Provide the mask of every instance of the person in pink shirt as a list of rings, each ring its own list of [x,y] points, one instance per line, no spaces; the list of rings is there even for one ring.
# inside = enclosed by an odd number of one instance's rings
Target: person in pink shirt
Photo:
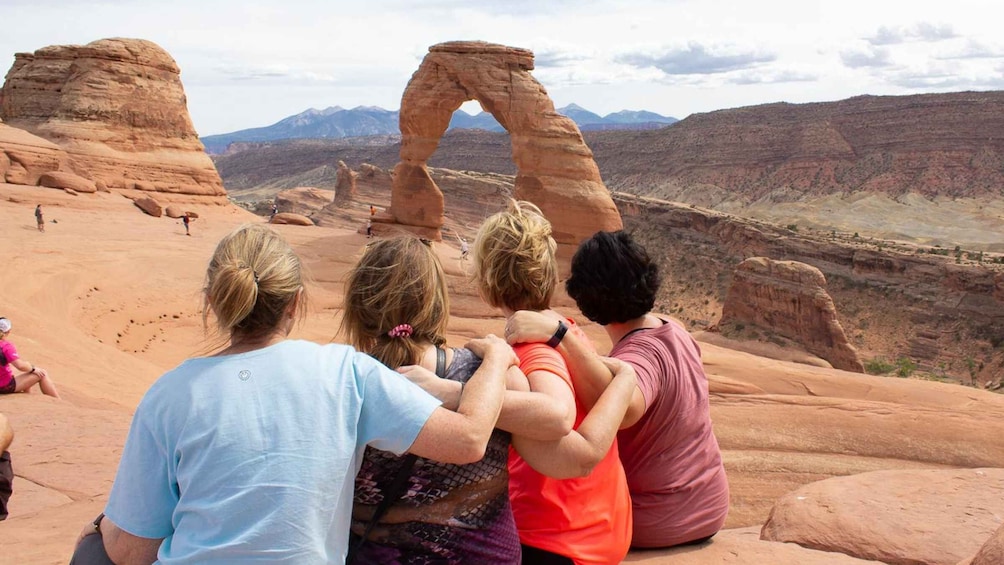
[[[729,487],[710,416],[708,384],[698,345],[680,324],[652,313],[660,281],[657,263],[625,232],[600,232],[582,243],[573,257],[566,290],[587,318],[603,326],[614,345],[609,355],[633,365],[637,374],[637,386],[617,437],[631,495],[634,521],[632,548],[655,548],[704,543],[722,528],[729,509]],[[557,347],[570,366],[578,399],[588,407],[592,405],[608,384],[600,379],[586,379],[574,368],[596,354],[587,340],[570,332]],[[505,335],[510,343],[547,341],[555,330],[555,321],[532,312],[522,311],[511,316]]]
[[[14,345],[6,339],[12,328],[10,320],[4,317],[0,317],[0,394],[9,394],[28,391],[33,385],[38,384],[42,392],[49,396],[60,398],[54,384],[46,371],[20,358]],[[12,368],[23,371],[15,377]]]

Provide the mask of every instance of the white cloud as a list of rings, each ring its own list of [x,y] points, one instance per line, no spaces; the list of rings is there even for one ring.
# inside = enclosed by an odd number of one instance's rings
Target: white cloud
[[[844,65],[850,68],[879,67],[887,67],[893,64],[890,59],[890,51],[886,48],[880,48],[868,47],[864,49],[854,49],[841,51],[840,57]]]
[[[872,36],[865,39],[873,45],[893,45],[911,41],[934,42],[952,39],[958,37],[950,24],[934,24],[926,22],[922,22],[909,27],[898,26],[894,27],[883,26]]]
[[[640,68],[656,68],[668,75],[690,75],[713,74],[745,69],[776,60],[775,54],[754,49],[731,46],[705,45],[692,40],[684,47],[671,47],[658,50],[654,52],[644,51],[623,53],[615,57],[615,61]]]
[[[471,2],[467,0],[287,0],[280,4],[263,0],[173,0],[169,3],[129,0],[2,0],[2,19],[8,23],[0,37],[0,61],[12,61],[13,53],[56,44],[85,43],[104,37],[142,37],[164,46],[180,65],[194,123],[200,133],[209,134],[264,125],[311,107],[374,105],[396,110],[406,84],[431,45],[449,40],[474,39],[533,49],[537,56],[536,76],[560,107],[573,102],[602,115],[626,108],[645,109],[681,118],[693,112],[777,101],[801,102],[838,99],[863,93],[892,94],[953,88],[990,88],[1001,75],[998,23],[987,15],[985,0],[914,0],[905,26],[902,5],[864,0],[778,0],[702,2],[698,0],[522,0]]]

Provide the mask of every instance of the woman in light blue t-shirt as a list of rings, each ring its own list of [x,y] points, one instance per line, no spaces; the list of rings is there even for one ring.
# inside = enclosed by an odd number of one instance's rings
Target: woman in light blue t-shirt
[[[464,389],[465,402],[455,411],[445,410],[433,397],[369,357],[347,346],[286,339],[296,319],[306,310],[300,260],[278,235],[264,226],[248,224],[221,240],[208,267],[205,298],[229,344],[213,356],[189,359],[157,380],[137,407],[105,512],[84,529],[75,559],[85,561],[84,554],[103,549],[114,562],[159,563],[344,563],[355,479],[366,445],[399,454],[406,452],[449,463],[467,464],[482,459],[500,409],[506,369],[518,361],[504,341],[490,336],[467,345],[485,360]]]

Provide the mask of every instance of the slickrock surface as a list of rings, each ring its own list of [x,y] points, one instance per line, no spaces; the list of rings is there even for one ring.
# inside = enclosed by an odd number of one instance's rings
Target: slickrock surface
[[[0,121],[0,181],[13,184],[36,185],[41,174],[67,169],[69,157],[58,145],[21,129],[13,127]]]
[[[629,555],[624,563],[648,565],[702,565],[712,563],[743,565],[851,565],[877,564],[880,562],[859,559],[842,554],[808,549],[795,544],[765,541],[759,539],[759,528],[722,530],[711,541],[699,546],[685,547],[666,550],[654,550],[636,551]]]
[[[962,563],[959,565],[998,565],[1004,562],[1004,525],[1002,525],[977,553],[973,558]]]
[[[615,230],[621,227],[621,220],[579,130],[572,120],[557,113],[544,87],[532,77],[533,54],[528,50],[480,42],[448,42],[432,46],[406,88],[401,105],[401,162],[396,166],[390,213],[402,224],[438,230],[444,223],[444,197],[429,174],[426,162],[432,156],[454,113],[465,101],[475,99],[510,132],[512,140],[512,158],[517,167],[516,198],[534,201],[552,222],[555,238],[559,243],[574,245],[599,230]]]
[[[212,162],[204,152],[189,116],[179,68],[169,54],[151,41],[114,38],[95,41],[83,46],[70,45],[44,47],[32,53],[19,53],[7,74],[0,96],[0,116],[8,125],[22,129],[53,142],[69,154],[73,171],[114,189],[133,190],[154,190],[190,200],[195,196],[216,204],[225,202],[225,190]]]
[[[0,410],[10,418],[17,434],[12,451],[16,476],[11,517],[0,525],[3,535],[1,563],[66,564],[79,529],[102,509],[114,476],[131,413],[153,380],[188,357],[212,354],[219,342],[203,332],[200,307],[206,265],[219,238],[241,223],[267,221],[234,206],[191,204],[184,208],[200,215],[188,238],[179,220],[136,213],[132,201],[115,192],[73,195],[44,188],[0,184],[0,225],[4,225],[8,257],[0,275],[4,312],[15,323],[14,341],[25,358],[49,370],[65,399],[57,402],[37,394],[0,397]],[[712,416],[725,461],[732,495],[728,528],[761,527],[778,498],[802,485],[823,479],[882,469],[1004,468],[1004,396],[959,386],[908,379],[884,378],[773,360],[704,343],[700,344],[710,380]],[[309,314],[290,336],[320,342],[337,341],[343,279],[369,240],[356,232],[369,207],[356,201],[348,219],[330,215],[329,224],[309,229],[283,225],[272,226],[289,240],[309,271]],[[471,280],[470,261],[460,260],[457,241],[434,244],[448,274],[452,315],[446,336],[450,346],[462,346],[470,337],[502,333],[504,324],[498,312],[483,305]],[[668,563],[766,563],[748,552],[770,549],[781,564],[806,555],[830,564],[841,556],[753,540],[754,534],[723,533],[713,544],[676,553]],[[592,323],[582,326],[601,352],[610,350],[605,333]],[[35,230],[33,208],[41,202],[51,222],[43,235]],[[559,310],[584,322],[567,295],[556,296]],[[367,198],[379,196],[360,181],[360,192]],[[390,197],[385,190],[376,207],[383,209]],[[658,556],[640,553],[631,559]]]
[[[72,173],[64,172],[54,171],[41,174],[38,181],[39,186],[64,189],[71,189],[77,192],[92,193],[97,191],[97,187],[95,182]]]
[[[333,202],[335,194],[333,190],[327,190],[311,187],[298,187],[292,189],[284,190],[276,195],[275,202],[280,212],[290,212],[306,216],[322,209]]]
[[[277,214],[271,218],[270,223],[275,224],[280,224],[306,226],[313,226],[314,224],[312,220],[304,215],[288,212],[283,212]]]
[[[839,321],[833,301],[827,292],[825,277],[816,267],[795,261],[777,261],[762,257],[754,257],[741,262],[733,274],[732,284],[725,299],[720,325],[749,323],[779,334],[804,345],[807,350],[827,360],[834,368],[856,372],[864,372],[863,365],[855,349],[849,342]]]
[[[881,471],[831,479],[807,485],[786,495],[778,501],[761,533],[762,539],[797,543],[810,548],[840,552],[862,558],[900,565],[954,565],[976,552],[1004,521],[1004,469],[966,469],[962,470],[931,470]]]

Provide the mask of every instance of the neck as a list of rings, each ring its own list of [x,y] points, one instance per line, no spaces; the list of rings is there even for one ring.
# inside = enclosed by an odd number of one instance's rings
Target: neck
[[[230,345],[215,355],[229,355],[238,354],[265,348],[285,340],[285,336],[280,332],[275,332],[267,336],[253,338],[232,333]]]
[[[637,329],[650,328],[655,328],[662,325],[662,320],[650,313],[643,316],[624,322],[613,322],[604,326],[610,340],[615,345],[629,333]]]

